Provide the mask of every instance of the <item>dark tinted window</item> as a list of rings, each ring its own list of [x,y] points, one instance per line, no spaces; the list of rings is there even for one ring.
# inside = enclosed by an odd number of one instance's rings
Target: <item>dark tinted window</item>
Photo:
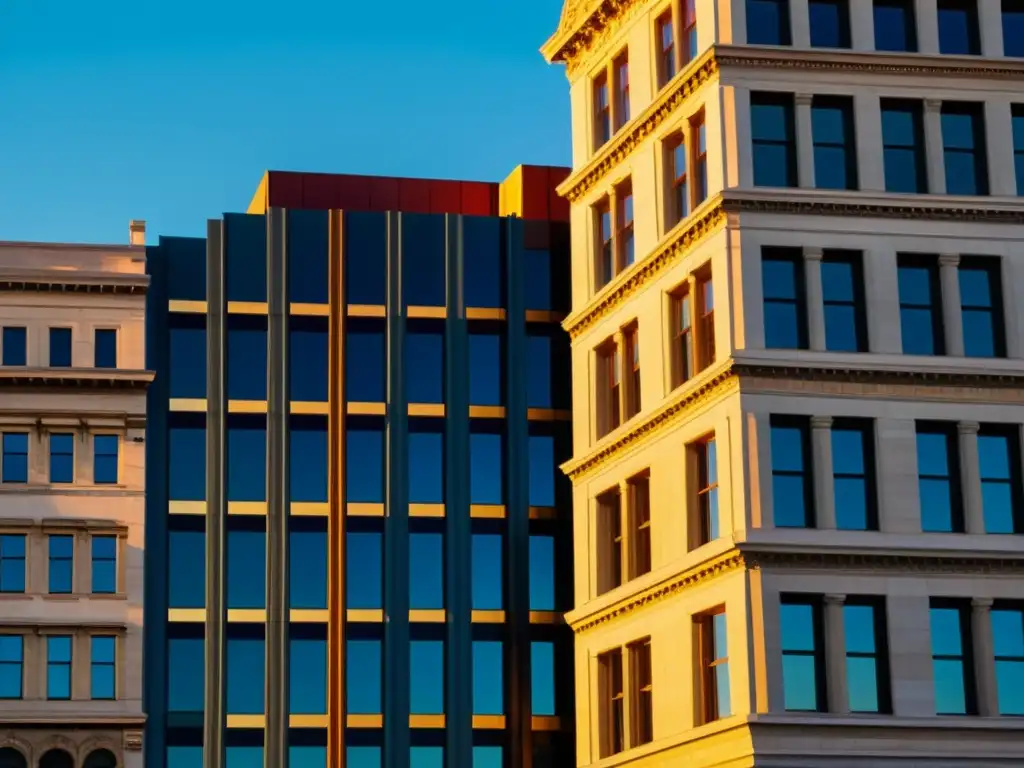
[[[527,338],[527,362],[526,366],[527,404],[528,408],[553,408],[552,385],[553,341],[549,335],[541,333],[531,333]]]
[[[20,699],[23,694],[23,666],[24,654],[23,637],[19,635],[0,636],[0,699]]]
[[[932,600],[930,612],[930,623],[936,714],[972,714],[975,708],[971,665],[972,647],[970,628],[970,607],[952,601]]]
[[[74,449],[75,435],[71,433],[52,433],[49,435],[50,463],[49,478],[51,483],[70,483],[74,481]]]
[[[289,332],[290,354],[289,366],[290,386],[290,400],[295,401],[306,401],[327,402],[328,377],[329,337],[326,318],[312,317],[292,317]]]
[[[201,634],[197,637],[172,637],[168,639],[167,660],[168,710],[172,712],[202,712],[204,708],[204,640]]]
[[[348,531],[346,535],[346,604],[349,609],[378,609],[382,607],[383,566],[382,537],[380,533],[375,531]]]
[[[872,423],[865,420],[835,420],[831,429],[832,465],[834,488],[834,499],[837,528],[841,530],[877,530],[877,522]]]
[[[817,598],[783,595],[780,613],[784,707],[788,711],[824,711],[826,707],[824,692],[824,662],[820,604]]]
[[[444,216],[425,214],[401,214],[402,240],[402,287],[404,304],[408,306],[446,306],[445,238]]]
[[[116,638],[112,636],[95,636],[90,637],[90,698],[100,700],[112,700],[116,698]]]
[[[413,640],[410,644],[410,712],[414,714],[442,714],[444,710],[444,643],[439,640]]]
[[[410,599],[410,609],[440,609],[444,607],[443,584],[444,541],[442,533],[422,532],[410,534],[409,543],[410,568],[409,573]]]
[[[875,48],[880,51],[917,52],[916,28],[916,19],[913,0],[874,0],[873,12],[874,20]]]
[[[531,645],[531,713],[535,716],[552,716],[556,715],[555,674],[555,661],[554,642],[533,641]]]
[[[443,403],[444,336],[442,331],[432,331],[416,324],[423,329],[407,332],[405,339],[405,359],[406,395],[408,403]]]
[[[1024,106],[1014,105],[1012,109],[1012,129],[1014,153],[1014,161],[1017,195],[1024,196]],[[1024,52],[1019,55],[1024,56]]]
[[[1024,516],[1020,472],[1020,447],[1019,438],[1015,430],[983,426],[978,437],[978,446],[982,499],[986,533],[1012,534],[1024,532]]]
[[[193,501],[205,500],[206,486],[206,434],[201,422],[194,425],[173,426],[169,429],[168,444],[169,448],[168,467],[168,495],[170,500]]]
[[[963,532],[963,513],[960,492],[959,461],[955,424],[917,422],[917,457],[922,528],[925,532]]]
[[[227,438],[227,501],[264,501],[266,496],[266,436],[265,419],[261,416],[253,417],[230,417],[228,421]]]
[[[998,711],[1000,715],[1024,715],[1024,688],[1020,685],[1024,677],[1024,611],[1019,604],[998,605],[991,611],[991,617],[998,700]]]
[[[944,337],[942,325],[940,286],[937,261],[932,257],[921,257],[901,254],[898,258],[898,276],[903,354],[944,355]]]
[[[501,641],[493,641],[475,640],[472,645],[472,658],[473,694],[472,698],[473,714],[486,715],[495,715],[504,714],[503,675],[503,647]]]
[[[50,534],[48,538],[48,555],[49,559],[48,580],[48,593],[53,594],[69,594],[73,592],[74,583],[74,535],[54,535]]]
[[[379,640],[355,640],[349,639],[346,648],[346,702],[348,714],[379,714],[381,710],[381,691],[382,673],[381,644]]]
[[[1004,55],[1012,57],[1024,57],[1024,0],[1002,0],[1002,20]]]
[[[860,254],[848,252],[832,251],[824,253],[821,267],[826,339],[826,349],[830,351],[861,352],[868,350],[867,338],[862,263]]]
[[[224,215],[226,261],[226,297],[228,301],[243,302],[267,302],[266,280],[267,276],[266,255],[266,220],[263,215],[228,214]]]
[[[528,440],[529,462],[529,506],[551,507],[555,505],[555,474],[558,470],[555,455],[554,437],[546,435],[530,435]]]
[[[386,215],[380,213],[347,213],[345,217],[345,251],[347,300],[349,304],[384,305],[386,295],[387,255]]]
[[[94,351],[96,368],[117,368],[117,331],[113,329],[95,329],[95,344]]]
[[[2,360],[4,366],[26,366],[26,350],[27,344],[25,327],[3,327],[2,342]]]
[[[70,699],[71,691],[72,637],[65,635],[50,635],[45,638],[46,648],[46,699]]]
[[[329,270],[328,263],[328,215],[326,211],[301,210],[287,210],[287,254],[289,301],[297,303],[328,303]]]
[[[91,592],[95,594],[116,594],[118,582],[117,573],[117,558],[118,542],[116,536],[108,535],[93,535],[91,541]]]
[[[843,618],[849,704],[850,712],[885,713],[890,711],[888,660],[886,640],[885,606],[883,600],[861,599],[854,598],[847,601],[843,608]]]
[[[793,187],[797,186],[797,164],[793,115],[793,98],[790,94],[767,93],[752,93],[751,98],[751,110],[754,177],[754,186]]]
[[[469,307],[479,307],[492,308],[505,306],[505,287],[500,218],[466,216],[463,220],[464,274],[465,305]]]
[[[72,367],[72,330],[69,328],[49,328],[49,365],[52,367]]]
[[[810,527],[814,526],[812,471],[810,463],[809,420],[805,417],[773,417],[771,419],[771,450],[774,523],[775,527]]]
[[[28,465],[28,434],[23,432],[5,432],[2,437],[2,447],[3,451],[2,464],[2,483],[27,483]]]
[[[959,281],[965,354],[969,357],[1002,357],[1006,355],[999,260],[974,257],[961,258],[959,269]]]
[[[168,298],[172,300],[185,300],[202,301],[206,299],[206,280],[207,274],[206,255],[207,243],[205,239],[193,238],[162,238],[160,248],[166,260]]]
[[[94,463],[93,481],[97,484],[117,484],[119,477],[119,437],[115,435],[94,435],[93,441]]]
[[[472,572],[471,585],[473,610],[500,610],[503,606],[503,547],[502,536],[498,533],[473,533],[472,538]]]
[[[409,478],[409,503],[422,503],[435,504],[444,502],[444,465],[443,461],[444,447],[444,437],[441,431],[429,431],[425,428],[421,430],[411,431],[408,436],[409,462],[408,466]]]
[[[747,43],[753,45],[791,45],[789,0],[746,0],[747,34]]]
[[[294,609],[327,609],[327,527],[325,518],[307,518],[291,517],[289,528],[289,571],[290,607]]]
[[[186,529],[173,528],[168,535],[168,607],[173,608],[202,608],[205,604],[205,533],[199,519],[199,527]]]
[[[765,317],[765,344],[767,348],[792,349],[807,349],[806,298],[804,284],[803,252],[799,249],[763,248],[762,255],[763,296]]]
[[[530,310],[553,310],[559,308],[559,304],[556,300],[553,291],[554,276],[551,252],[546,249],[528,249],[523,251],[524,266],[527,277],[523,282],[525,309]]]
[[[947,193],[965,195],[987,195],[989,191],[982,105],[974,104],[945,102],[942,106],[941,118]]]
[[[945,54],[976,55],[981,54],[977,4],[975,0],[937,0],[938,16],[939,52]]]
[[[851,44],[850,35],[850,14],[847,0],[809,0],[809,10],[810,38],[812,47],[840,48],[849,48]]]
[[[820,188],[841,189],[858,189],[857,156],[854,130],[853,99],[846,97],[815,97],[812,108],[812,124],[815,165],[815,185]]]
[[[470,435],[470,499],[472,504],[504,504],[503,490],[504,486],[503,435],[496,433],[475,432]]]
[[[469,402],[473,405],[497,406],[503,403],[502,397],[505,367],[504,362],[503,337],[497,333],[469,333]]]
[[[346,500],[349,502],[384,503],[384,433],[381,429],[349,428],[346,432]]]
[[[289,431],[290,451],[290,490],[291,502],[327,502],[328,458],[327,433],[327,421],[324,417],[310,416],[299,416],[291,418]]]
[[[925,159],[921,102],[881,100],[883,149],[886,192],[924,193],[928,191]]]
[[[386,397],[386,366],[385,362],[386,346],[383,321],[363,321],[353,320],[346,331],[345,364],[346,368],[345,381],[347,400],[351,402],[384,402]]]
[[[168,368],[169,394],[171,398],[204,398],[206,394],[207,360],[205,317],[201,315],[183,314],[171,314],[169,321],[169,364]]]
[[[555,537],[544,535],[530,535],[529,558],[530,565],[529,590],[530,596],[529,605],[531,611],[555,611]]]
[[[227,533],[227,604],[229,609],[257,609],[265,607],[266,539],[265,524],[262,518],[247,519],[241,518],[231,518],[232,529]]]
[[[260,630],[260,637],[229,637],[226,644],[227,714],[262,714],[264,710],[264,690],[265,644]]]
[[[0,592],[7,593],[24,593],[26,584],[26,538],[24,534],[2,534],[0,538]]]
[[[261,401],[266,400],[267,374],[267,352],[266,317],[232,316],[228,318],[227,345],[227,397],[232,400],[250,400]]]
[[[289,713],[294,714],[327,714],[327,646],[325,634],[326,628],[322,625],[310,625],[296,624],[291,626],[289,654]]]

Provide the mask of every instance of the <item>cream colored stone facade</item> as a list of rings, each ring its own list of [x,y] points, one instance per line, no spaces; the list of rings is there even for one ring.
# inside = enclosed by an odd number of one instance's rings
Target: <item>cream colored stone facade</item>
[[[1014,173],[1011,113],[1024,99],[1024,60],[1004,58],[999,0],[977,0],[982,57],[939,55],[935,0],[915,1],[919,54],[875,53],[872,2],[849,0],[851,50],[811,49],[807,0],[788,0],[793,47],[748,46],[744,0],[695,0],[697,55],[659,89],[657,64],[658,20],[687,4],[646,0],[567,0],[560,27],[542,51],[569,66],[574,171],[560,189],[572,205],[573,311],[564,325],[573,338],[574,458],[563,467],[574,481],[575,609],[566,617],[576,632],[577,765],[583,766],[831,768],[992,768],[1024,765],[1022,720],[1002,713],[990,613],[1020,607],[1024,594],[1024,536],[987,533],[977,444],[979,429],[1002,425],[1018,443],[1024,427],[1024,304],[1024,206]],[[963,533],[924,532],[916,431],[921,422],[941,422],[951,428],[964,521]],[[869,424],[877,529],[838,530],[831,432],[851,417]],[[947,355],[904,355],[896,254],[927,254],[937,265]],[[784,189],[754,186],[750,93],[773,92],[792,95],[798,184]],[[982,104],[990,196],[947,196],[939,99]],[[992,256],[1001,282],[1005,355],[999,358],[966,357],[958,267],[965,256]],[[867,348],[857,353],[827,351],[821,256],[835,250],[854,252],[863,270]],[[921,101],[929,195],[886,193],[880,103],[887,98]],[[930,607],[947,598],[962,607],[974,656],[963,660],[976,714],[937,714]],[[886,660],[889,704],[876,714],[850,711],[850,684],[844,610],[866,596],[875,601],[883,628],[875,658]],[[853,97],[858,190],[816,189],[811,105],[824,95]],[[767,349],[761,249],[795,248],[803,284],[805,350]],[[815,711],[787,711],[780,604],[796,595],[816,604],[816,662],[822,685]],[[771,418],[798,416],[805,428],[810,522],[802,528],[776,526]],[[714,359],[682,383],[673,368],[673,297],[683,290],[692,298],[709,275],[713,305]],[[704,114],[707,196],[677,223],[671,217],[670,137],[681,131],[692,143],[694,118]],[[601,284],[601,206],[631,190],[634,262]],[[730,707],[720,716],[705,716],[705,660],[698,646],[708,616],[724,610]],[[627,53],[629,119],[600,147],[595,84]],[[712,436],[717,447],[717,537],[700,536],[699,445]],[[629,578],[647,555],[630,549],[640,530],[627,480],[649,477],[649,571]],[[606,348],[619,342],[618,393],[609,393]],[[650,638],[649,685],[629,646]],[[623,423],[606,433],[608,399],[617,399]],[[623,343],[636,327],[639,355],[623,364]],[[607,653],[623,649],[621,670],[609,672]],[[639,369],[639,411],[632,414],[634,365]],[[619,487],[618,508],[601,502]]]
[[[145,270],[144,223],[133,221],[130,246],[0,243],[0,327],[15,330],[0,339],[0,357],[10,345],[0,369],[0,431],[5,437],[0,502],[0,544],[3,574],[0,578],[0,641],[20,638],[4,645],[4,668],[0,672],[0,765],[141,768],[144,718],[142,703],[145,415],[146,388],[153,375],[145,371]],[[117,437],[116,478],[95,475],[94,439],[98,434]],[[71,436],[70,482],[51,474],[52,435]],[[116,331],[116,368],[97,368],[94,363],[96,329]],[[70,367],[54,367],[50,348],[51,328],[71,329]],[[94,645],[114,648],[113,698],[103,681],[109,679],[107,659],[91,656]],[[62,643],[70,648],[70,671],[65,671],[47,652]],[[99,536],[109,543],[117,563],[99,563]],[[71,563],[59,564],[50,550],[70,541]],[[14,456],[27,444],[27,458]],[[104,567],[115,583],[100,574]],[[6,435],[26,435],[11,441]]]

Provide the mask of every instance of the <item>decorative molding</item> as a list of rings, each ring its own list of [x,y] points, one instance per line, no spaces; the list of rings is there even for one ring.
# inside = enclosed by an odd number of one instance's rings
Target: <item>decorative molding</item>
[[[40,388],[51,389],[55,388],[94,389],[145,389],[154,380],[155,372],[142,370],[134,371],[119,369],[97,369],[15,368],[0,368],[0,388]]]
[[[573,459],[561,465],[562,471],[575,483],[594,471],[604,463],[618,454],[643,442],[655,432],[687,415],[710,400],[729,394],[738,389],[738,381],[731,365],[724,367],[685,389],[673,400],[656,412],[634,424],[626,423],[629,429],[616,436],[609,443],[601,444],[593,451],[578,459]]]
[[[123,737],[123,744],[125,751],[137,752],[143,750],[143,732],[140,730],[125,730]]]
[[[824,383],[834,382],[848,385],[857,384],[885,386],[890,388],[897,385],[938,389],[952,387],[997,389],[1015,393],[1014,401],[1024,401],[1024,375],[996,373],[989,374],[972,372],[928,372],[905,369],[869,369],[839,366],[824,367],[786,363],[762,363],[734,362],[731,367],[732,371],[742,378],[745,390],[756,389],[748,386],[755,379],[769,380],[808,381]]]
[[[651,135],[693,94],[703,85],[718,74],[718,65],[710,48],[705,54],[689,64],[660,95],[640,114],[615,135],[584,165],[559,185],[557,192],[572,203],[577,202],[629,156]]]
[[[985,197],[978,197],[976,205],[964,206],[958,199],[954,205],[938,205],[931,201],[926,202],[923,195],[921,202],[902,202],[882,203],[872,194],[870,201],[861,202],[854,199],[836,201],[771,199],[764,197],[745,196],[745,191],[728,190],[723,194],[723,207],[727,213],[762,213],[801,216],[815,215],[862,218],[892,218],[916,220],[997,223],[1017,225],[1024,224],[1024,207],[1004,208],[984,205]]]
[[[56,270],[44,273],[6,274],[0,271],[0,291],[11,292],[38,292],[122,294],[143,296],[147,291],[150,281],[148,275],[83,275],[72,272],[63,273]]]
[[[917,75],[929,77],[974,77],[978,78],[1020,80],[1024,79],[1024,66],[1010,61],[983,61],[973,57],[957,57],[938,55],[871,52],[844,52],[840,53],[789,49],[785,50],[726,45],[717,45],[714,49],[719,67],[827,71],[899,75]]]
[[[719,201],[713,201],[710,205],[683,222],[669,233],[668,237],[651,254],[621,274],[600,292],[583,310],[568,317],[562,324],[573,340],[635,293],[645,284],[649,282],[684,256],[686,252],[718,230],[726,222],[726,213]]]
[[[565,62],[570,77],[584,63],[589,52],[599,47],[629,20],[636,8],[642,5],[642,0],[565,0],[557,30],[540,50],[550,63]]]

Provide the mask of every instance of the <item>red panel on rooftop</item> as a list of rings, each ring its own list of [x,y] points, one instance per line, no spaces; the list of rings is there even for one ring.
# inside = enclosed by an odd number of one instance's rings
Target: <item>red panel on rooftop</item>
[[[431,182],[430,195],[430,212],[435,213],[461,213],[461,184],[457,181],[435,180]]]
[[[267,198],[267,207],[300,207],[303,203],[303,178],[301,174],[286,172],[269,172]]]
[[[336,177],[325,174],[303,174],[302,178],[303,190],[302,207],[306,209],[323,210],[331,208],[336,197]]]
[[[552,167],[548,169],[549,199],[549,215],[552,221],[568,222],[570,217],[570,208],[569,201],[557,193],[556,188],[569,176],[569,169],[565,168]]]
[[[399,183],[399,203],[398,210],[413,213],[429,213],[431,209],[431,181],[422,179],[401,179]]]
[[[488,216],[497,215],[495,201],[497,190],[495,185],[484,182],[461,182],[461,212],[466,215]]]
[[[371,204],[371,192],[369,179],[365,177],[345,175],[336,175],[337,182],[333,196],[328,207],[361,212],[375,210]]]
[[[369,201],[370,209],[374,211],[396,211],[400,209],[400,179],[384,177],[372,177],[366,180],[369,191]]]

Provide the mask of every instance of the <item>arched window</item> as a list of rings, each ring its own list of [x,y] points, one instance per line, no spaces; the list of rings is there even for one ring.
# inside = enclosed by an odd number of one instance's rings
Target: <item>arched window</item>
[[[16,749],[11,747],[0,748],[0,768],[27,768],[27,762],[24,756]]]
[[[39,761],[39,768],[74,768],[74,760],[71,755],[62,749],[55,748],[46,752]]]
[[[110,751],[106,749],[98,749],[91,752],[87,757],[82,768],[117,768],[117,760],[114,754]]]

